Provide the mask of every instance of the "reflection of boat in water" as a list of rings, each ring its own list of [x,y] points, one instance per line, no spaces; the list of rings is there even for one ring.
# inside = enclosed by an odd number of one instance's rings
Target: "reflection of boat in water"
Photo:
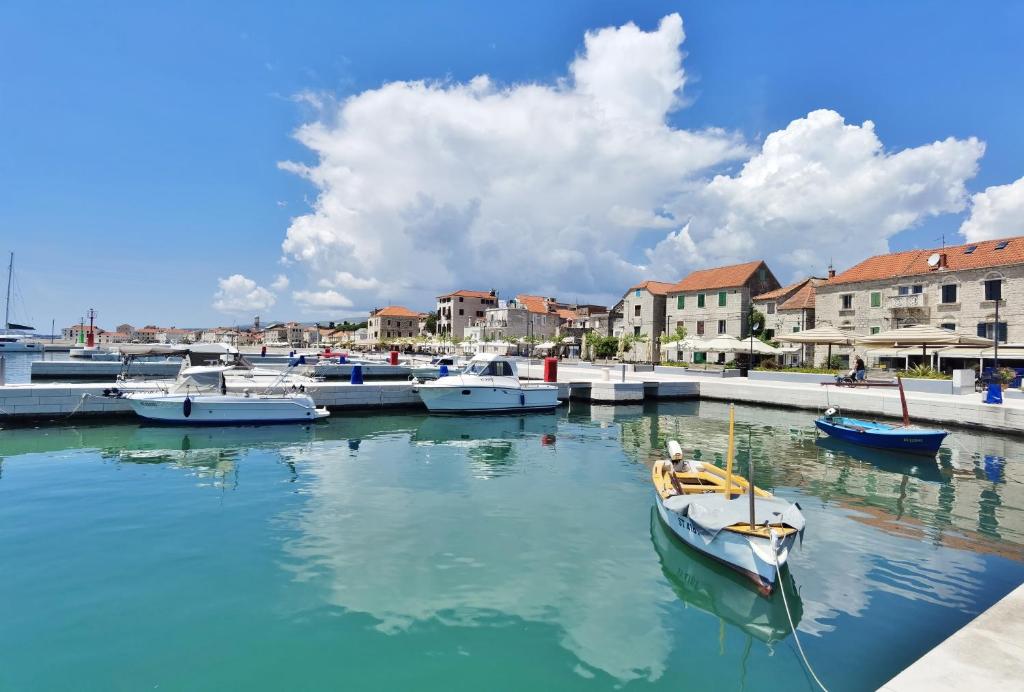
[[[678,596],[687,603],[720,618],[759,640],[768,643],[784,640],[791,631],[782,599],[764,599],[747,579],[710,558],[689,549],[676,539],[658,518],[656,510],[651,510],[651,540],[660,559],[663,572]],[[791,605],[794,624],[798,624],[802,616],[803,607],[791,573],[787,570],[783,575],[782,582],[777,588],[785,588]]]
[[[927,481],[938,482],[944,481],[937,460],[918,454],[910,454],[871,448],[830,437],[819,437],[814,443],[820,448],[836,454],[841,454],[875,467],[882,471],[902,475],[907,475]]]
[[[500,439],[510,439],[541,435],[554,437],[557,433],[558,417],[555,412],[535,412],[537,413],[509,414],[468,415],[457,417],[448,417],[426,416],[413,434],[412,442],[446,444],[463,440],[471,440],[482,441]]]

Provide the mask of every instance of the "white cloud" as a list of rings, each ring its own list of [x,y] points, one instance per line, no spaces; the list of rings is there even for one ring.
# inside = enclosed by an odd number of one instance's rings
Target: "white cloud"
[[[218,278],[218,290],[214,296],[213,306],[216,310],[227,313],[237,313],[264,310],[273,306],[276,301],[275,295],[267,289],[259,285],[254,281],[240,274],[234,274],[227,278]]]
[[[1006,185],[992,186],[971,197],[971,215],[962,225],[960,231],[968,241],[981,241],[1024,233],[1024,176],[1014,182]]]
[[[976,140],[949,139],[895,152],[886,151],[871,122],[850,126],[834,111],[818,110],[769,135],[756,152],[738,135],[718,129],[688,130],[668,125],[667,117],[684,104],[683,23],[674,13],[649,32],[632,24],[588,32],[565,77],[552,84],[496,85],[484,74],[466,82],[391,82],[335,103],[329,96],[306,93],[297,98],[320,113],[295,135],[317,158],[311,165],[284,161],[280,168],[306,177],[319,192],[309,213],[293,219],[282,246],[286,261],[304,265],[312,284],[365,307],[385,300],[421,308],[440,292],[463,287],[578,297],[582,300],[611,300],[637,278],[677,279],[695,266],[764,257],[781,277],[823,269],[831,257],[842,266],[887,249],[887,239],[931,216],[963,210],[966,199],[964,183],[974,175],[985,146]],[[653,230],[668,234],[643,258]],[[713,175],[738,160],[746,162],[738,173]]]
[[[277,291],[282,291],[288,288],[290,284],[289,278],[285,275],[279,274],[271,284],[271,288]]]
[[[386,284],[389,300],[417,305],[426,298],[457,287],[523,289],[544,293],[603,294],[639,277],[640,268],[626,260],[639,233],[673,224],[662,204],[680,194],[696,174],[748,154],[741,137],[716,129],[689,131],[668,127],[665,116],[678,106],[685,81],[680,45],[684,37],[681,17],[672,14],[648,33],[631,24],[586,34],[584,51],[571,62],[568,76],[554,85],[528,84],[501,87],[484,75],[467,82],[394,82],[358,94],[333,107],[328,100],[303,95],[303,101],[326,109],[318,120],[302,127],[295,136],[317,156],[316,164],[282,163],[282,168],[307,177],[320,191],[311,213],[294,219],[283,245],[285,256],[306,264],[315,282],[338,287],[363,304],[379,303],[379,287]],[[348,279],[337,274],[337,266],[345,266]]]
[[[985,146],[976,139],[958,140],[953,138],[895,152],[886,152],[870,120],[860,125],[847,124],[835,111],[818,110],[767,136],[761,150],[735,175],[718,175],[694,195],[679,200],[674,210],[678,217],[690,210],[691,221],[683,232],[670,234],[647,255],[654,268],[671,277],[670,268],[694,263],[707,265],[766,258],[782,280],[812,271],[821,271],[831,258],[844,267],[871,254],[888,252],[888,239],[931,216],[963,210],[967,200],[965,182],[974,176]]]
[[[345,308],[350,307],[354,304],[350,299],[334,290],[327,290],[323,291],[299,291],[293,292],[292,296],[295,301],[307,307],[316,308]]]

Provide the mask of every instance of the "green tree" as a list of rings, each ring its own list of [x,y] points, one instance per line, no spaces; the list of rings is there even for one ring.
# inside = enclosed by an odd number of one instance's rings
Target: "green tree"
[[[425,327],[426,331],[433,335],[436,334],[437,320],[437,311],[430,311],[427,316]]]

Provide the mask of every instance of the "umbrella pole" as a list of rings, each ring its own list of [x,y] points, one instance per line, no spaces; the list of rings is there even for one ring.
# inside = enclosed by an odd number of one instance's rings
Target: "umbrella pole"
[[[832,354],[832,344],[829,342],[827,350],[827,360],[825,364],[825,368],[828,369],[830,366]]]

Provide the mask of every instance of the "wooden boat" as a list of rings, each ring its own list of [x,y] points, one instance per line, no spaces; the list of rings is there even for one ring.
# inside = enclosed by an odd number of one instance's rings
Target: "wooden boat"
[[[844,441],[863,446],[914,454],[935,456],[948,433],[946,430],[911,425],[904,391],[901,379],[897,376],[897,385],[900,394],[903,416],[903,424],[891,424],[842,416],[837,408],[829,408],[822,417],[815,420],[816,427],[830,436]]]
[[[663,522],[680,539],[689,546],[745,575],[754,582],[763,594],[770,595],[793,546],[803,532],[805,521],[798,505],[776,497],[732,472],[734,411],[730,406],[730,431],[726,470],[695,460],[684,460],[679,444],[673,440],[668,443],[669,459],[656,461],[652,468],[656,507]]]

